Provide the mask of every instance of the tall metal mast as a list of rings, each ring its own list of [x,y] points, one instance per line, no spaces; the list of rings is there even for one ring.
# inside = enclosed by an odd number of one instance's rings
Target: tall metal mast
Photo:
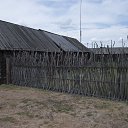
[[[81,17],[82,13],[81,10],[82,12],[82,0],[80,0],[80,43],[82,40],[82,32],[81,28],[82,24],[81,21],[82,21]]]

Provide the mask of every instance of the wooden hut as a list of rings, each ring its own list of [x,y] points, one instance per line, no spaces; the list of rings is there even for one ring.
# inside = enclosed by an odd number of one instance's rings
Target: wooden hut
[[[7,67],[6,67],[8,60],[9,56],[12,56],[13,52],[25,51],[32,52],[39,52],[39,53],[43,52],[47,52],[51,53],[56,52],[58,53],[63,52],[65,53],[70,51],[71,52],[79,52],[90,55],[89,54],[90,52],[91,51],[87,48],[76,39],[69,37],[59,35],[42,30],[39,29],[39,30],[11,23],[3,21],[0,20],[0,83],[6,83],[7,79]]]

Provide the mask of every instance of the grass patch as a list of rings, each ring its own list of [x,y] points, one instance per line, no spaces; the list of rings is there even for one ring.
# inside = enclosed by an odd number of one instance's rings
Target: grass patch
[[[73,110],[72,106],[65,104],[59,104],[61,105],[57,104],[56,103],[55,107],[58,112],[63,112],[67,113],[73,111]]]
[[[95,116],[97,113],[96,111],[92,112],[94,111],[90,111],[86,113],[86,116],[91,117],[91,116]]]
[[[0,89],[6,89],[10,90],[18,88],[16,85],[13,85],[9,84],[11,85],[2,84],[1,86],[0,84]]]
[[[21,112],[17,113],[17,115],[24,116],[26,116],[30,118],[34,118],[34,115],[27,111],[25,112]]]
[[[9,116],[1,118],[0,117],[0,122],[5,122],[16,123],[17,121],[15,118],[11,117],[7,117]]]
[[[107,109],[111,107],[111,104],[107,102],[102,102],[94,104],[94,107],[97,109]]]
[[[93,116],[93,113],[92,112],[88,112],[87,111],[86,116],[90,116],[88,117]]]
[[[72,106],[68,104],[64,102],[66,101],[60,101],[52,100],[48,100],[49,103],[52,104],[53,109],[52,107],[53,111],[58,112],[63,112],[67,113],[72,112],[74,111],[73,106]]]
[[[23,99],[21,102],[25,104],[29,104],[27,103],[32,102],[34,101],[30,99]]]
[[[2,84],[1,86],[0,84],[0,89],[7,90],[30,90],[32,88],[29,87],[19,86],[11,84],[6,85],[8,84]]]
[[[45,108],[49,108],[48,107],[46,103],[42,101],[38,101],[34,99],[22,99],[21,103],[25,104],[25,106],[37,106],[39,108],[43,108],[41,109]]]
[[[6,104],[4,103],[0,103],[0,110],[5,108],[6,106]]]
[[[2,84],[1,86],[0,84],[0,89],[7,90],[26,90],[27,88],[28,87],[17,86],[12,84],[6,85],[8,84]],[[30,89],[29,87],[28,89]]]

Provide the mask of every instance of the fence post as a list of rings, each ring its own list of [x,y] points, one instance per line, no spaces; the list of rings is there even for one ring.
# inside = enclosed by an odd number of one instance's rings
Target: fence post
[[[6,57],[6,84],[10,84],[11,82],[11,67],[10,58],[8,57]]]
[[[0,53],[0,84],[5,84],[6,82],[6,61],[4,57],[3,58],[3,54]]]

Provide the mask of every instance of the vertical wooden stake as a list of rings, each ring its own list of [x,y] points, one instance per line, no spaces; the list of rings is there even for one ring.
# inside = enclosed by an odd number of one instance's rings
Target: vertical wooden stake
[[[6,59],[6,84],[10,84],[11,82],[11,69],[10,58],[8,56]]]

